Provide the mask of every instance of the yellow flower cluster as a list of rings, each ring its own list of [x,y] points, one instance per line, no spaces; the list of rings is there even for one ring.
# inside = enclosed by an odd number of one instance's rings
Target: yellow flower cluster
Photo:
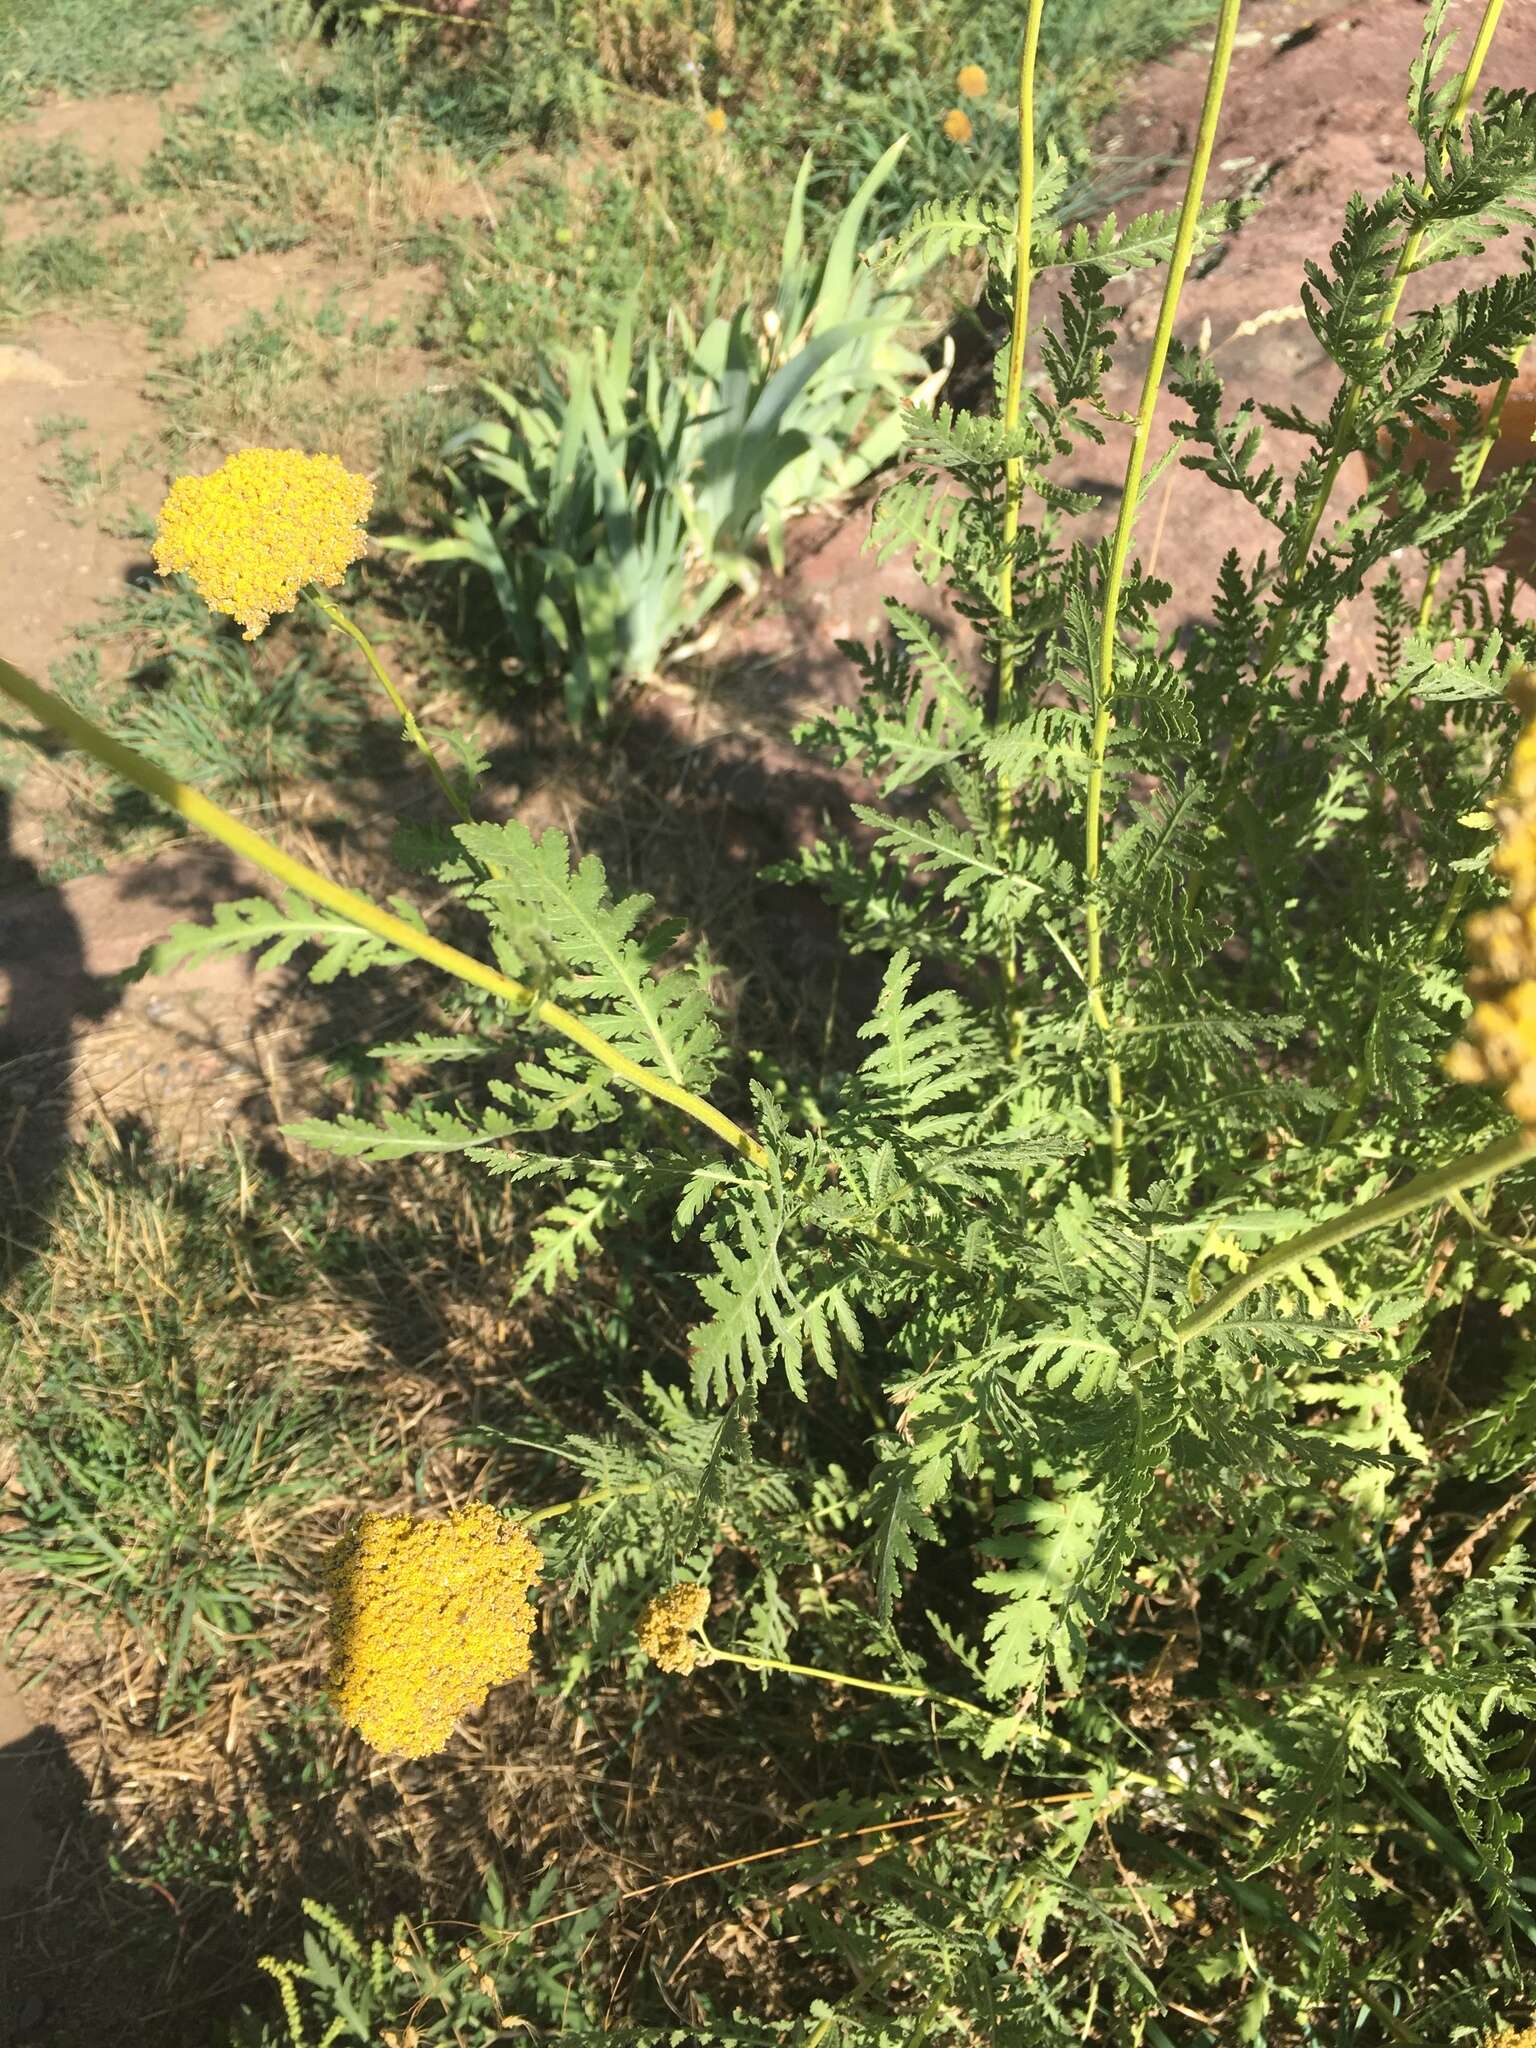
[[[968,115],[961,108],[951,108],[944,116],[942,125],[944,134],[949,140],[958,144],[966,144],[971,141],[973,134],[973,125]]]
[[[1455,1079],[1499,1087],[1511,1112],[1526,1128],[1536,1128],[1536,672],[1522,669],[1511,683],[1508,692],[1526,720],[1513,752],[1508,778],[1494,814],[1501,834],[1493,865],[1510,882],[1508,903],[1468,919],[1466,936],[1473,963],[1465,984],[1474,1006],[1465,1037],[1447,1056],[1446,1067]]]
[[[962,97],[975,99],[985,96],[988,90],[988,76],[983,66],[972,62],[961,66],[956,75],[956,88]]]
[[[349,472],[334,455],[306,455],[296,450],[249,449],[234,454],[208,476],[177,478],[161,507],[153,553],[159,574],[186,573],[209,608],[239,620],[248,641],[260,635],[275,613],[291,610],[306,583],[335,586],[366,549],[364,525],[372,504],[372,485],[366,477]]]
[[[713,106],[706,111],[703,117],[705,126],[715,135],[724,134],[728,124],[726,113],[720,106]]]
[[[416,1758],[441,1751],[460,1717],[482,1705],[490,1689],[529,1670],[535,1611],[526,1597],[540,1575],[541,1555],[527,1535],[490,1506],[477,1502],[438,1520],[364,1513],[338,1547],[329,1566],[331,1653],[329,1689],[342,1718],[380,1752]]]
[[[697,1640],[694,1632],[700,1628],[709,1611],[710,1595],[706,1587],[680,1582],[652,1599],[643,1610],[636,1630],[639,1648],[663,1670],[684,1674],[691,1673],[708,1647]]]
[[[1503,2028],[1485,2038],[1481,2048],[1536,2048],[1536,2026],[1517,2032],[1509,2028]]]

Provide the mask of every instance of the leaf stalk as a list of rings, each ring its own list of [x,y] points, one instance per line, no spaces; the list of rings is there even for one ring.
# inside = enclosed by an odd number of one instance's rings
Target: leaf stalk
[[[386,942],[491,995],[577,1047],[630,1087],[684,1113],[755,1165],[766,1166],[769,1155],[751,1134],[705,1099],[646,1068],[611,1044],[579,1017],[463,951],[436,938],[320,873],[240,822],[215,803],[132,750],[81,713],[0,658],[0,690],[49,729],[182,817],[188,824],[264,870],[276,880]]]

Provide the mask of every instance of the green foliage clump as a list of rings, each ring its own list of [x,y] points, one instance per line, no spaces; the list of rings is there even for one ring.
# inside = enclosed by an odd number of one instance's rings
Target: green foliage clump
[[[816,1747],[846,1765],[847,1789],[811,1809],[764,1909],[795,1974],[744,2019],[713,1990],[631,1990],[634,2040],[1191,2045],[1474,2041],[1515,2007],[1536,1924],[1518,1854],[1536,1715],[1536,1586],[1529,1554],[1531,1132],[1443,1066],[1466,1006],[1451,945],[1462,914],[1496,901],[1488,832],[1536,641],[1497,558],[1529,479],[1476,491],[1480,384],[1509,384],[1536,323],[1531,264],[1400,319],[1408,277],[1536,226],[1536,96],[1488,92],[1447,63],[1445,0],[1431,6],[1409,100],[1424,173],[1347,204],[1339,240],[1305,277],[1304,313],[1339,382],[1326,416],[1229,403],[1211,358],[1171,342],[1182,279],[1232,217],[1199,205],[1238,8],[1228,0],[1182,210],[1069,234],[1054,223],[1066,168],[1035,163],[1026,119],[1019,214],[982,196],[923,206],[889,256],[976,250],[1013,321],[990,413],[909,407],[906,472],[880,499],[872,539],[953,600],[970,642],[893,603],[886,643],[847,647],[864,687],[802,738],[880,797],[776,876],[819,889],[872,993],[827,1073],[770,1089],[734,1037],[709,957],[560,833],[466,820],[403,849],[484,938],[468,954],[287,861],[271,863],[293,891],[174,934],[162,962],[245,946],[284,961],[318,938],[317,978],[427,959],[468,992],[414,1037],[375,1049],[393,1086],[380,1114],[306,1123],[295,1135],[357,1159],[457,1153],[541,1197],[520,1289],[566,1294],[641,1229],[672,1235],[687,1361],[597,1426],[538,1439],[586,1484],[549,1543],[549,1580],[586,1609],[574,1648],[556,1635],[552,1676],[573,1694],[662,1586],[708,1583],[707,1684],[804,1684]],[[1155,398],[1170,366],[1184,467],[1255,508],[1274,536],[1253,561],[1233,550],[1183,642],[1135,545]],[[1157,262],[1168,276],[1113,535],[1097,539],[1058,465],[1125,425],[1107,400],[1116,274]],[[281,1974],[295,2039],[301,1984],[330,1998],[331,2028],[379,2024],[391,1963],[322,1920],[331,1943]],[[1353,674],[1330,653],[1335,619],[1351,604],[1374,615],[1375,657]],[[1443,487],[1409,450],[1449,424],[1472,451]],[[1026,375],[1032,287],[1048,272],[1061,294]],[[1376,472],[1341,510],[1334,496],[1353,454]],[[717,1875],[740,1901],[767,1888],[746,1864]]]
[[[284,2018],[278,2023],[246,2017],[229,2032],[229,2048],[327,2048],[350,2040],[388,2048],[489,2045],[540,2022],[556,2022],[564,2035],[578,2019],[600,2028],[600,2015],[578,1989],[580,1952],[597,1916],[583,1911],[561,1916],[560,1935],[530,1968],[522,1928],[510,1911],[501,1882],[491,1873],[475,1924],[440,1928],[398,1916],[387,1940],[362,1938],[335,1910],[309,1898],[302,1905],[311,1927],[303,1936],[302,1961],[264,1957],[261,1965],[278,1985]],[[535,1920],[556,1892],[558,1874],[551,1872],[526,1902],[527,1920]]]
[[[490,577],[517,660],[531,674],[562,673],[572,719],[606,711],[618,683],[654,676],[670,648],[697,627],[729,586],[756,582],[749,551],[761,541],[781,566],[785,520],[858,484],[889,458],[901,441],[898,408],[935,382],[899,336],[910,319],[915,271],[880,280],[858,247],[866,209],[900,154],[897,143],[860,186],[820,261],[805,252],[804,214],[811,159],[805,159],[792,196],[776,299],[759,322],[748,307],[708,318],[696,337],[679,314],[677,361],[652,342],[637,359],[631,303],[610,338],[599,329],[587,349],[567,351],[533,398],[485,385],[501,413],[456,435],[445,448],[454,497],[451,536],[428,542],[397,536],[392,543],[420,560],[470,563]]]

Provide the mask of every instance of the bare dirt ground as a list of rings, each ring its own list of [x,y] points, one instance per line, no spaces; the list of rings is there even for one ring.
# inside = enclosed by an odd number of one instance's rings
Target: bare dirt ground
[[[253,886],[225,857],[192,846],[60,884],[23,880],[0,896],[0,984],[10,990],[10,1103],[0,1129],[12,1166],[45,1171],[77,1121],[98,1108],[141,1114],[192,1144],[219,1132],[269,1076],[294,1021],[280,1003],[262,1010],[243,963],[123,991],[112,977],[172,921]],[[1420,0],[1258,0],[1245,17],[1213,172],[1213,196],[1259,191],[1265,204],[1188,287],[1179,336],[1215,350],[1233,393],[1323,412],[1336,378],[1295,312],[1303,264],[1333,241],[1348,193],[1374,190],[1415,158],[1402,95],[1424,16]],[[863,551],[868,512],[803,520],[793,534],[789,570],[723,619],[717,641],[641,706],[674,775],[693,777],[726,801],[723,819],[769,815],[781,836],[803,837],[846,795],[795,757],[788,735],[799,718],[853,694],[858,680],[835,642],[878,637],[887,593],[957,623],[910,575],[878,568]],[[143,560],[143,548],[67,519],[41,478],[35,429],[47,413],[78,413],[109,458],[124,454],[156,427],[145,338],[117,323],[46,318],[0,345],[0,437],[13,456],[0,573],[6,652],[39,675],[69,651],[71,630]],[[387,318],[431,284],[421,274],[347,275],[300,252],[213,265],[191,315],[193,343],[218,342],[242,317],[295,293],[340,290],[345,305]],[[1234,498],[1175,468],[1151,502],[1140,545],[1179,586],[1171,626],[1198,616],[1225,550],[1263,545],[1258,518]],[[0,1904],[45,1879],[75,1810],[46,1791],[8,1796],[52,1768],[21,1706],[0,1692],[0,1834]],[[1126,98],[1105,148],[1167,162],[1141,203],[1175,205],[1202,92],[1205,57],[1198,47],[1151,71]],[[38,135],[66,134],[132,168],[155,146],[165,103],[135,98],[45,108],[34,118]],[[1157,304],[1158,278],[1142,276],[1124,292],[1128,344],[1110,383],[1111,403],[1132,409]],[[1536,5],[1514,6],[1486,74],[1489,83],[1515,85],[1536,75]],[[1112,519],[1119,453],[1113,445],[1072,480],[1098,490]],[[37,813],[22,805],[9,850],[0,812],[0,853],[35,858]],[[1335,658],[1359,658],[1369,643],[1358,620],[1341,620]],[[1463,280],[1439,271],[1411,286],[1410,306]],[[386,374],[391,388],[405,389],[422,365],[405,353]],[[1451,10],[1468,34],[1478,9],[1461,0]],[[522,790],[518,805],[549,808],[549,792]],[[124,478],[125,489],[164,482],[147,471]],[[1174,408],[1166,400],[1159,413],[1159,446]],[[58,796],[41,788],[28,799],[44,809]]]
[[[1190,346],[1206,345],[1226,381],[1230,411],[1244,396],[1321,417],[1333,395],[1338,377],[1301,316],[1299,292],[1307,260],[1321,261],[1338,234],[1347,197],[1358,190],[1374,197],[1397,172],[1417,172],[1423,162],[1404,110],[1406,83],[1424,23],[1418,0],[1371,0],[1369,5],[1302,6],[1297,0],[1274,0],[1245,10],[1208,190],[1211,200],[1256,194],[1262,206],[1183,293],[1176,335]],[[1174,625],[1195,617],[1229,547],[1250,558],[1274,538],[1251,506],[1176,466],[1149,509],[1140,544],[1176,587]],[[1139,206],[1175,207],[1199,113],[1205,57],[1196,46],[1148,74],[1130,94],[1107,144],[1144,148],[1171,166],[1138,200]],[[1141,272],[1123,295],[1126,337],[1137,347],[1124,352],[1108,389],[1112,404],[1133,407],[1157,309],[1160,278]],[[1402,307],[1409,314],[1519,262],[1517,244],[1495,240],[1482,258],[1434,267],[1410,279]],[[1536,11],[1513,9],[1483,71],[1483,86],[1527,86],[1536,71]],[[1340,620],[1330,657],[1360,667],[1371,659],[1371,634],[1362,616]],[[1285,476],[1294,475],[1302,442],[1277,433],[1266,441],[1266,455]],[[1482,9],[1460,0],[1449,15],[1467,47]],[[1154,462],[1169,441],[1168,423],[1181,409],[1165,394],[1151,452]],[[1363,487],[1362,466],[1354,457],[1340,481],[1335,510]],[[1102,473],[1077,480],[1114,490],[1113,447]],[[1526,534],[1523,566],[1529,574],[1536,552]]]

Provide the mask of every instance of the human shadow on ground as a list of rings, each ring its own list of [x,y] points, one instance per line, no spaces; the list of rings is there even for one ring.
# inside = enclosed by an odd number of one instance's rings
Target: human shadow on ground
[[[30,2048],[30,2044],[74,2039],[70,2028],[83,1983],[94,1974],[81,1944],[81,1902],[95,1896],[106,1869],[107,1831],[105,1822],[90,1812],[87,1783],[57,1729],[44,1723],[0,1745],[0,2048]],[[0,1696],[0,1732],[25,1725],[19,1702]]]
[[[5,992],[0,1014],[0,1196],[4,1197],[0,1234],[0,1286],[12,1278],[45,1239],[53,1188],[67,1149],[75,1086],[75,1044],[78,1024],[106,1016],[119,999],[110,982],[87,971],[82,935],[61,887],[43,880],[34,863],[13,852],[11,793],[0,788],[0,986]]]

